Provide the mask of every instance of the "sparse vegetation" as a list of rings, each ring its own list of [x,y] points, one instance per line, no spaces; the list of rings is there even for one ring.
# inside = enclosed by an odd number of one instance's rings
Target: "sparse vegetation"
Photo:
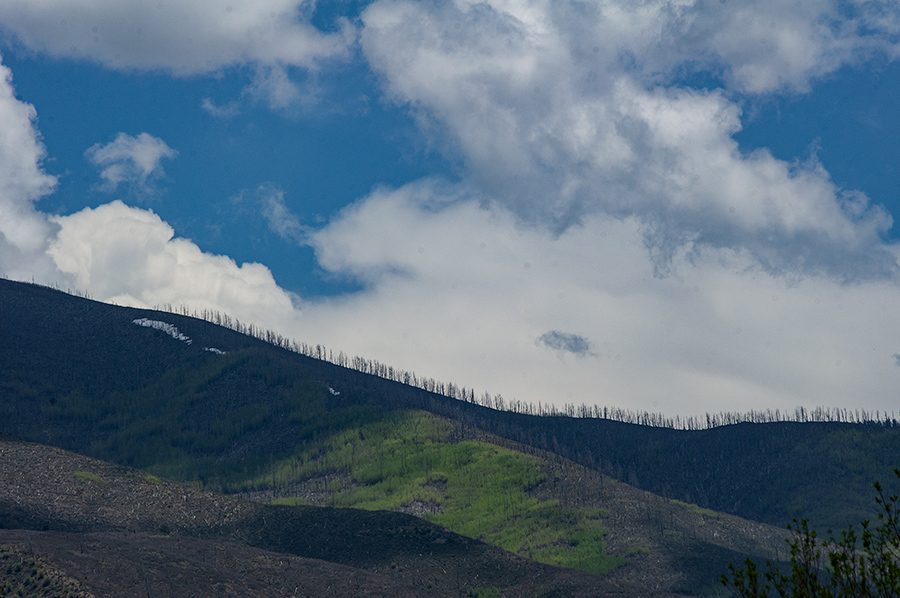
[[[83,590],[79,583],[19,548],[0,545],[0,598],[22,597],[35,598],[89,598],[90,594]]]
[[[77,479],[86,482],[91,482],[99,484],[106,484],[107,482],[100,476],[91,472],[83,471],[77,471],[72,474]]]
[[[629,549],[626,553],[625,557],[632,557],[649,554],[650,551],[646,548],[641,546],[636,546]]]
[[[709,517],[717,517],[718,513],[710,509],[703,508],[698,506],[698,505],[677,500],[671,501],[676,504],[680,505],[686,508],[690,511],[695,513]]]
[[[163,482],[158,477],[143,471],[129,471],[126,475],[130,477],[144,481],[153,485],[159,485]]]

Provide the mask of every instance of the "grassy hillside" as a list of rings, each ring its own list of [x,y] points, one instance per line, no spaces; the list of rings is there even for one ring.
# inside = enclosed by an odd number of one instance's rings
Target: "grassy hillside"
[[[334,434],[272,464],[266,472],[239,487],[227,488],[258,500],[286,504],[313,504],[409,512],[468,537],[473,537],[537,561],[601,574],[624,581],[638,581],[644,586],[695,595],[715,594],[719,589],[719,575],[731,561],[741,561],[748,555],[776,560],[783,557],[784,531],[654,496],[547,453],[536,451],[423,412],[395,412],[383,420]]]
[[[621,557],[607,555],[603,539],[606,531],[601,520],[609,514],[601,509],[563,506],[558,499],[540,500],[530,492],[547,479],[540,459],[486,442],[474,440],[451,441],[460,431],[451,422],[422,412],[396,412],[380,421],[345,430],[306,446],[291,457],[278,461],[269,471],[244,485],[243,490],[274,490],[280,504],[305,504],[316,502],[334,506],[414,512],[438,525],[541,562],[605,575],[624,562]],[[308,489],[320,483],[318,501]]]
[[[808,517],[816,529],[841,529],[860,520],[873,517],[877,510],[873,497],[872,481],[879,480],[893,493],[900,492],[900,486],[890,472],[900,461],[900,427],[872,424],[822,423],[742,423],[704,430],[689,431],[650,427],[605,420],[552,417],[537,418],[513,413],[486,414],[472,409],[463,420],[497,434],[558,453],[579,463],[655,493],[781,527],[794,518]]]

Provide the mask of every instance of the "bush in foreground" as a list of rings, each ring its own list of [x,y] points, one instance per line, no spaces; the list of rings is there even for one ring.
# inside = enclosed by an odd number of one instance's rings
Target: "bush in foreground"
[[[876,499],[880,511],[874,524],[868,520],[861,522],[859,531],[852,525],[837,538],[829,531],[828,541],[821,540],[805,519],[787,527],[794,533],[790,541],[790,572],[784,572],[767,562],[767,571],[760,571],[754,561],[748,559],[742,567],[729,566],[729,575],[722,575],[722,582],[741,598],[766,598],[777,596],[781,598],[900,598],[900,495],[886,496],[881,485],[875,481]],[[894,474],[900,479],[900,469],[894,468]]]

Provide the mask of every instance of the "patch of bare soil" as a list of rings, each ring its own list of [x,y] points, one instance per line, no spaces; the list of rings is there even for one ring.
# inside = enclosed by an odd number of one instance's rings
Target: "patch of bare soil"
[[[427,514],[441,514],[442,512],[440,505],[431,501],[415,500],[400,506],[397,510],[400,512],[416,516],[421,517]]]

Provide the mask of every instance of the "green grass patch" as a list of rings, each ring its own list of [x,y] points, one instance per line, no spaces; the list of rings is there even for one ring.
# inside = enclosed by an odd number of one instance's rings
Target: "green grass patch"
[[[153,485],[159,485],[162,483],[160,478],[146,472],[138,471],[133,472],[129,472],[125,475],[130,478],[138,479]]]
[[[673,499],[672,502],[687,509],[689,511],[694,513],[703,515],[709,517],[718,518],[719,514],[712,510],[698,506],[698,505],[677,500],[678,499]]]
[[[73,476],[77,479],[81,481],[98,483],[99,484],[107,484],[108,482],[98,475],[91,472],[83,471],[78,471],[73,473]]]
[[[300,497],[281,497],[272,501],[271,504],[290,506],[303,506],[310,504],[306,500]]]
[[[276,491],[288,492],[292,485],[305,480],[332,478],[319,488],[327,494],[329,505],[376,510],[397,510],[416,502],[425,503],[438,512],[426,514],[424,518],[460,534],[478,539],[543,563],[578,569],[600,574],[609,573],[625,560],[606,554],[602,518],[607,514],[599,509],[564,507],[554,500],[539,500],[528,492],[546,480],[539,459],[481,441],[449,442],[454,426],[450,422],[422,412],[404,412],[386,415],[383,420],[339,432],[289,458],[276,463],[271,470],[249,482],[244,489],[263,489],[275,486]],[[303,504],[300,498],[281,498],[279,504]]]

